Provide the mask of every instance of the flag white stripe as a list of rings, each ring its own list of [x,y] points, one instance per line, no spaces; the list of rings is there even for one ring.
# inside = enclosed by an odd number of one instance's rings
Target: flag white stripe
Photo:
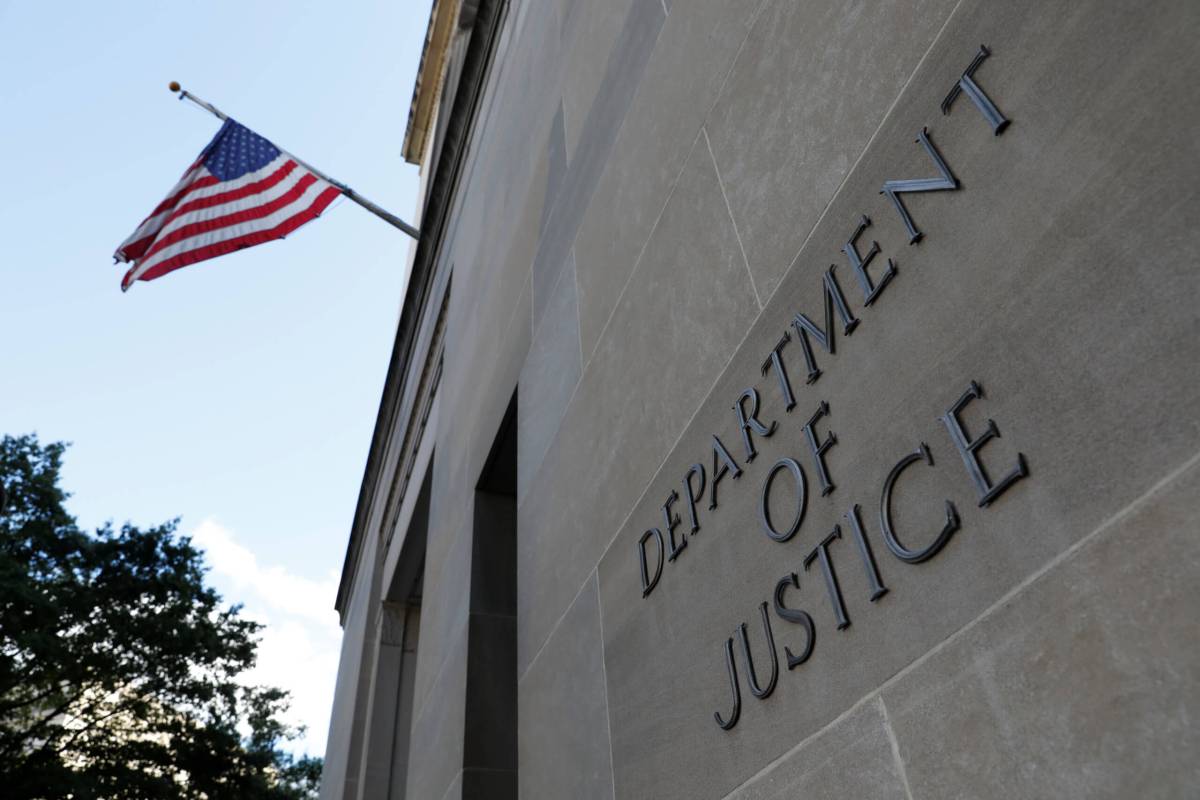
[[[265,217],[229,226],[188,238],[165,248],[137,265],[129,279],[130,284],[156,265],[180,253],[265,230],[269,230],[295,215],[307,209],[325,189],[330,188],[330,184],[318,178],[297,200]],[[262,196],[255,194],[254,199]]]
[[[212,220],[223,216],[270,203],[288,192],[309,173],[302,168],[296,167],[282,180],[265,191],[239,198],[226,203],[195,210],[178,217],[165,226],[155,239],[161,240],[173,232],[190,224]]]

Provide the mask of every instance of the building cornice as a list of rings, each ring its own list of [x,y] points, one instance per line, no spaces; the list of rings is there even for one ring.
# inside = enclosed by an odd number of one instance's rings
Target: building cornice
[[[446,55],[459,15],[461,0],[434,0],[412,95],[403,147],[403,156],[408,163],[420,164],[434,118],[434,113],[442,88]]]

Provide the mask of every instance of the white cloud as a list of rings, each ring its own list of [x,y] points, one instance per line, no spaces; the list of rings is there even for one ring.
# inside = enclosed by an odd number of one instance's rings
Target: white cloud
[[[341,632],[336,612],[332,607],[337,588],[337,579],[333,574],[320,581],[291,573],[281,565],[261,565],[253,552],[236,540],[233,532],[211,519],[204,520],[190,533],[194,545],[205,552],[213,583],[227,601],[244,604],[243,615],[263,624],[256,667],[244,676],[245,683],[278,686],[293,695],[288,721],[305,725],[308,732],[293,750],[319,755],[324,752],[341,642]]]
[[[253,552],[235,540],[232,532],[210,519],[205,519],[191,534],[195,545],[206,552],[213,573],[231,582],[241,594],[248,593],[271,609],[292,616],[302,617],[317,624],[337,627],[338,622],[333,603],[337,588],[337,580],[331,575],[321,582],[293,574],[281,566],[261,566]],[[248,597],[239,597],[241,601],[250,606]]]

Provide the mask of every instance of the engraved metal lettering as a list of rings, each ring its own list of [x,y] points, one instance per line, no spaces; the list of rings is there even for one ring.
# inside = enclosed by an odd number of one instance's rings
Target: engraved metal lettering
[[[673,561],[678,557],[679,553],[687,547],[688,542],[686,533],[680,533],[680,542],[676,542],[674,531],[681,521],[678,514],[672,514],[671,507],[678,499],[679,495],[676,491],[672,490],[662,507],[663,518],[669,544],[668,561]]]
[[[777,614],[783,619],[803,626],[806,632],[806,643],[799,656],[793,654],[789,647],[785,646],[784,651],[789,671],[806,662],[811,655],[815,644],[815,628],[811,615],[802,610],[787,608],[782,600],[789,585],[799,589],[800,587],[798,575],[794,572],[778,581],[774,591],[774,608]]]
[[[708,508],[712,510],[716,509],[718,504],[717,491],[718,484],[728,472],[734,480],[741,476],[742,471],[727,449],[717,436],[713,434],[712,439],[713,473],[709,490],[710,502]]]
[[[702,496],[705,489],[706,477],[704,465],[698,463],[693,463],[685,475],[683,481],[691,524],[690,532],[694,535],[700,528],[697,515],[696,502]],[[693,476],[699,476],[699,487],[694,487],[692,481]]]
[[[833,323],[833,314],[835,310],[843,323],[843,335],[850,335],[859,323],[850,310],[834,274],[835,265],[831,265],[823,277],[824,328],[819,327],[804,314],[798,313],[793,317],[792,325],[800,342],[807,368],[806,382],[810,384],[816,381],[822,373],[816,363],[810,339],[811,336],[830,354],[835,353],[835,343]],[[868,255],[868,261],[873,254]]]
[[[733,407],[738,420],[739,428],[745,448],[747,461],[753,461],[757,454],[751,435],[752,430],[756,434],[766,437],[771,436],[777,427],[777,422],[773,420],[768,427],[756,418],[760,407],[760,397],[755,387],[749,387],[741,393]],[[750,400],[753,405],[747,414],[745,400]]]
[[[959,188],[958,182],[930,139],[927,129],[922,128],[916,141],[924,148],[940,174],[941,177],[885,181],[881,193],[887,195],[900,215],[909,235],[909,244],[916,244],[924,235],[916,227],[900,196],[901,194],[933,191],[954,190]]]
[[[883,583],[869,543],[865,535],[860,516],[860,508],[859,504],[854,504],[849,512],[844,515],[849,522],[871,589],[870,601],[874,602],[886,594],[889,590]]]
[[[992,484],[977,453],[988,441],[1001,435],[993,419],[988,419],[986,429],[977,438],[971,439],[958,416],[968,403],[977,398],[983,397],[983,388],[976,382],[972,380],[968,388],[945,414],[938,418],[947,429],[979,494],[978,506],[983,507],[989,505],[1013,484],[1029,474],[1024,454],[1018,453],[1016,466],[995,484]]]
[[[974,80],[974,74],[981,64],[991,53],[985,45],[981,45],[978,52],[959,80],[942,101],[941,110],[944,115],[949,114],[953,103],[960,93],[965,93],[985,118],[996,136],[1001,135],[1011,122],[999,110],[985,92]]]
[[[647,596],[657,584],[661,576],[663,566],[665,547],[661,531],[657,528],[651,528],[643,533],[638,542],[640,569],[643,598]],[[654,573],[652,578],[649,573],[645,545],[651,537],[656,539],[658,546],[657,550],[658,556]]]
[[[800,465],[794,459],[785,457],[776,462],[766,476],[760,496],[759,515],[761,526],[768,537],[777,542],[785,542],[795,535],[802,523],[806,509],[807,495],[806,476]],[[781,532],[774,526],[770,511],[770,494],[776,475],[785,468],[791,473],[797,488],[797,510],[789,527]]]
[[[902,472],[913,463],[923,460],[929,465],[933,466],[933,458],[927,445],[922,441],[918,450],[905,456],[892,469],[885,481],[881,497],[880,510],[880,523],[884,539],[889,549],[897,558],[908,563],[920,563],[932,557],[943,548],[953,534],[960,526],[960,521],[954,504],[949,500],[945,501],[946,520],[944,526],[932,543],[919,550],[909,549],[900,542],[894,531],[891,516],[891,497],[896,482]]]
[[[878,283],[873,282],[868,271],[869,264],[880,251],[878,242],[872,241],[869,251],[864,255],[860,254],[857,248],[857,241],[867,227],[872,224],[870,218],[863,214],[853,234],[841,248],[846,256],[859,281],[864,297],[864,305],[871,306],[882,291],[898,272],[892,258],[887,258],[887,267]]]
[[[780,352],[785,345],[790,341],[790,334],[785,330],[781,338],[774,347],[768,357],[763,363],[761,369],[764,376],[773,368],[779,383],[781,392],[785,402],[785,411],[790,412],[795,407],[796,403],[785,364],[783,363]]]
[[[725,645],[726,666],[733,699],[733,707],[727,719],[723,720],[718,712],[714,712],[714,718],[717,724],[724,730],[730,730],[737,724],[741,709],[741,696],[733,650],[733,638],[728,638]]]
[[[779,670],[778,656],[773,637],[767,605],[765,601],[760,604],[760,613],[768,648],[770,667],[770,678],[765,686],[759,686],[758,677],[750,651],[746,623],[740,623],[738,630],[743,656],[745,660],[747,671],[746,677],[748,686],[754,696],[761,699],[768,697],[773,691],[777,683]]]
[[[837,441],[836,434],[829,432],[823,441],[818,442],[814,426],[821,417],[829,414],[829,406],[826,401],[822,401],[817,410],[806,423],[803,430],[815,463],[818,476],[821,486],[821,495],[825,496],[831,493],[835,487],[828,474],[827,467],[824,460],[824,455]]]
[[[813,560],[819,560],[821,569],[829,596],[837,621],[837,627],[840,631],[851,624],[848,618],[838,580],[828,550],[829,545],[835,540],[841,538],[840,526],[835,525],[831,533],[818,544],[816,548],[805,557],[803,564],[807,572]]]

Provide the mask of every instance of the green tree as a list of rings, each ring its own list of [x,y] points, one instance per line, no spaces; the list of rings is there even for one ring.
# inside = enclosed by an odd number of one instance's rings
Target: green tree
[[[0,438],[0,619],[0,795],[11,800],[51,798],[207,798],[211,800],[315,797],[321,766],[320,759],[293,759],[280,746],[301,733],[280,721],[289,698],[279,689],[245,686],[236,679],[254,664],[259,628],[207,586],[201,555],[173,522],[143,530],[128,524],[85,533],[64,508],[67,495],[58,485],[63,444],[42,445],[32,436]]]

